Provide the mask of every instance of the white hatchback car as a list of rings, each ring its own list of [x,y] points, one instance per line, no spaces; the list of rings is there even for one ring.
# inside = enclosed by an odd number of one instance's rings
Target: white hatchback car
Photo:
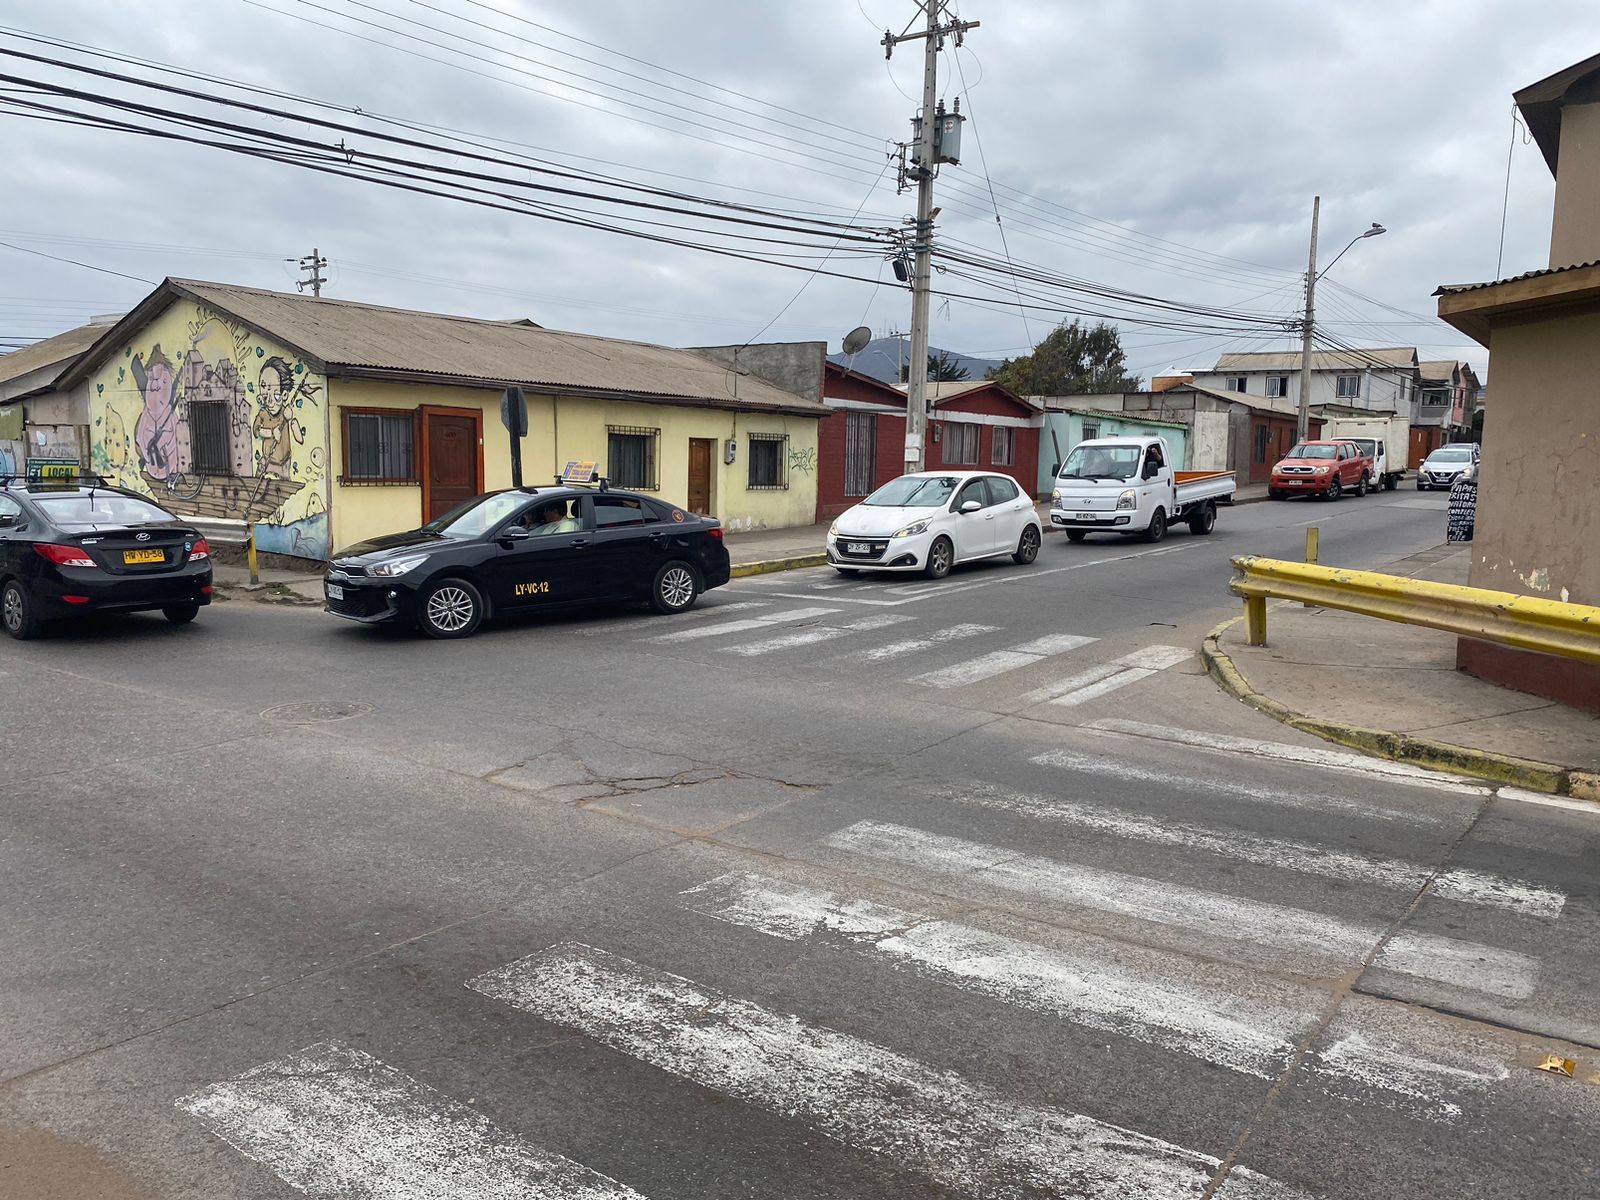
[[[1020,565],[1034,562],[1040,547],[1043,532],[1033,503],[1012,478],[998,473],[932,471],[902,476],[885,485],[837,518],[827,536],[828,561],[843,575],[863,570],[921,572],[932,578],[944,578],[955,564],[1010,554]]]

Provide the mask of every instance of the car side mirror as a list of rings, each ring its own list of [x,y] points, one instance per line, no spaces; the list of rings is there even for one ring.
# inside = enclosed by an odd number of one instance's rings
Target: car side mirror
[[[961,504],[959,511],[964,514],[969,514],[977,512],[981,510],[982,506],[977,500],[967,500]]]
[[[15,526],[16,522],[16,515],[8,513],[6,514],[0,514],[0,528],[9,528]]]
[[[501,545],[506,546],[528,539],[530,535],[529,531],[522,526],[513,524],[501,530],[496,539]]]
[[[1159,474],[1160,468],[1159,464],[1147,462],[1142,473],[1142,479],[1149,480],[1154,478]]]
[[[1050,471],[1050,475],[1053,477],[1059,477],[1061,464],[1057,462],[1052,464]]]

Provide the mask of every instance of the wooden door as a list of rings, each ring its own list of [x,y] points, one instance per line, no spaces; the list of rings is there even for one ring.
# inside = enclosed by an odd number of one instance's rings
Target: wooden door
[[[1420,467],[1422,462],[1434,447],[1431,440],[1431,427],[1419,426],[1413,426],[1410,431],[1409,461],[1408,465],[1410,469],[1414,470]]]
[[[431,521],[482,492],[481,413],[465,409],[424,408],[423,468],[422,477],[424,522]]]
[[[691,438],[689,444],[687,508],[695,514],[707,516],[711,515],[711,469],[715,443],[713,439]]]

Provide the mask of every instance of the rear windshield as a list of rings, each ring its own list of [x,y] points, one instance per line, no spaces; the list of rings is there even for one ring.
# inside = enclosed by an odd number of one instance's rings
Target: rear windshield
[[[34,498],[36,502],[52,523],[65,528],[93,528],[103,526],[119,526],[173,521],[173,515],[153,503],[137,498],[109,492],[93,492]]]
[[[1330,444],[1315,444],[1301,443],[1292,448],[1286,457],[1291,458],[1316,459],[1333,459],[1337,457],[1337,446]]]

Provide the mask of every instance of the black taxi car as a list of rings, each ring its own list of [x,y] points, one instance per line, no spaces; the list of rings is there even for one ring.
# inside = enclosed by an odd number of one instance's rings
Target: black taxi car
[[[727,583],[731,569],[720,523],[650,497],[604,488],[599,490],[561,486],[513,488],[478,496],[421,528],[361,542],[336,553],[325,576],[326,611],[363,624],[408,624],[435,638],[465,638],[491,617],[542,608],[622,600],[646,600],[660,613],[688,610],[703,591]]]
[[[50,621],[98,612],[161,611],[174,625],[190,622],[213,597],[210,546],[198,530],[145,497],[107,485],[96,476],[76,476],[36,480],[0,475],[0,626],[14,639],[34,638]]]

